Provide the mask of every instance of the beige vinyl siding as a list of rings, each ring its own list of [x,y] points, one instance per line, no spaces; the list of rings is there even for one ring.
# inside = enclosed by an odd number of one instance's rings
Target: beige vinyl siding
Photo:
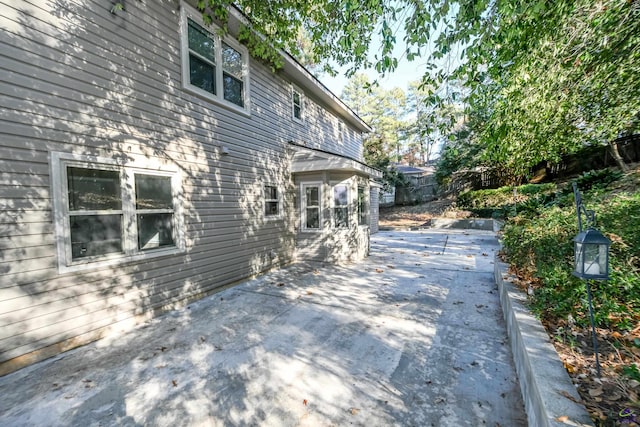
[[[288,168],[288,140],[301,141],[322,149],[360,158],[358,137],[353,132],[339,145],[336,132],[337,119],[316,102],[307,101],[307,123],[293,126],[288,81],[254,61],[250,61],[251,115],[243,115],[192,95],[182,90],[178,2],[168,1],[127,3],[127,11],[112,16],[104,2],[76,0],[57,7],[44,2],[0,0],[0,72],[0,227],[2,231],[0,273],[0,363],[40,350],[29,362],[98,337],[111,329],[127,328],[154,311],[175,306],[272,267],[290,262],[294,254],[296,213],[292,203],[295,191]],[[58,272],[52,207],[51,152],[70,153],[141,161],[145,159],[180,167],[186,253],[62,274]],[[266,221],[263,217],[262,188],[265,182],[279,186],[284,216]],[[18,360],[14,365],[0,368],[0,374],[27,362]],[[228,147],[229,155],[221,155],[221,146]]]
[[[379,230],[379,199],[380,189],[372,186],[370,190],[370,230],[371,234],[377,233]]]

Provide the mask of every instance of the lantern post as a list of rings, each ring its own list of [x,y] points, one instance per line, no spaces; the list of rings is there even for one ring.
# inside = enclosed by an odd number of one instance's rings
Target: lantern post
[[[595,228],[595,212],[592,210],[587,210],[583,205],[580,193],[574,181],[573,185],[578,223],[579,233],[574,239],[574,268],[573,275],[581,279],[586,280],[586,285],[588,300],[590,319],[592,330],[592,339],[596,363],[597,375],[601,376],[601,370],[599,358],[590,284],[591,280],[603,280],[605,281],[609,279],[609,254],[610,240]],[[583,215],[585,218],[587,227],[583,227]]]

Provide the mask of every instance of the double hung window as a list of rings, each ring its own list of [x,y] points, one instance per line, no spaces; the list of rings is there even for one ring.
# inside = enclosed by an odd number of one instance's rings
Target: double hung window
[[[189,90],[208,99],[236,109],[247,110],[248,98],[248,54],[246,49],[231,39],[220,37],[213,25],[205,26],[203,22],[201,13],[183,3],[182,8],[183,29],[182,33],[183,55],[183,85]]]
[[[319,230],[321,227],[321,188],[320,184],[302,184],[302,204],[301,208],[302,214],[302,230]]]
[[[333,226],[336,228],[349,228],[349,187],[345,184],[338,184],[333,186]]]
[[[280,213],[279,204],[280,204],[278,192],[278,187],[271,185],[265,185],[264,190],[265,206],[264,212],[266,217],[277,217]]]
[[[358,197],[357,201],[358,217],[358,225],[369,225],[369,210],[370,210],[365,186],[358,186]]]
[[[182,239],[181,220],[177,212],[177,189],[179,178],[176,172],[141,169],[119,165],[108,159],[98,159],[58,153],[52,153],[52,161],[54,206],[56,210],[56,224],[59,266],[60,270],[78,269],[165,254],[172,251],[180,251],[183,247]]]
[[[158,176],[139,173],[135,173],[135,200],[138,246],[137,250],[145,250],[170,246],[174,246],[174,206],[171,181],[171,176]]]
[[[292,109],[293,119],[300,122],[303,120],[303,98],[301,92],[293,88],[292,91]]]

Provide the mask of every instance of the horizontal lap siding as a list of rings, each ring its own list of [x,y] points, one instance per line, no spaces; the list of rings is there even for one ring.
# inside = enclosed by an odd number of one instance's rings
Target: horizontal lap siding
[[[351,157],[362,158],[359,137],[350,130],[342,144],[336,136],[337,119],[311,100],[303,125],[292,121],[288,82],[251,60],[251,115],[247,117],[199,98],[182,90],[178,1],[128,2],[126,11],[113,15],[101,0],[78,0],[54,7],[35,0],[20,2],[0,1],[0,231],[0,363],[46,347],[64,349],[95,338],[112,325],[131,325],[148,313],[196,298],[228,284],[292,260],[295,244],[295,187],[290,180],[288,141],[296,141]],[[63,274],[58,273],[52,208],[50,152],[72,153],[117,158],[155,159],[179,168],[181,175],[186,253]],[[263,185],[278,185],[282,195],[282,218],[263,219]],[[222,146],[228,147],[229,155],[219,153]]]
[[[144,2],[127,3],[127,11],[112,16],[101,1],[75,1],[50,11],[38,1],[21,3],[0,0],[0,21],[2,44],[0,51],[0,110],[2,138],[0,144],[0,186],[2,209],[0,213],[0,362],[77,337],[98,337],[91,333],[121,322],[132,321],[144,313],[186,301],[289,260],[293,253],[294,235],[288,214],[293,210],[293,191],[288,168],[287,142],[293,138],[287,84],[256,62],[251,61],[251,114],[250,118],[200,99],[182,90],[177,2],[154,2],[152,11]],[[126,155],[161,159],[181,169],[187,253],[64,274],[58,274],[52,211],[50,156],[52,151],[115,157]],[[273,220],[263,219],[263,184],[277,184],[283,194],[283,217]],[[229,147],[230,155],[220,156],[222,145]]]

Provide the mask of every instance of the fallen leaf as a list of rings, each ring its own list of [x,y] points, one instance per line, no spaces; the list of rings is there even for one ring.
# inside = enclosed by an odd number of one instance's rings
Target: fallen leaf
[[[175,387],[177,387],[177,382],[176,380],[172,380],[172,385]]]
[[[392,265],[387,265],[387,268],[393,269],[396,267]]]
[[[565,415],[566,416],[560,416],[555,419],[556,421],[561,422],[567,422],[569,419],[569,417]]]
[[[377,268],[375,270],[376,273],[383,273],[384,271],[383,269]]]
[[[283,287],[285,284],[282,282],[279,283],[278,282],[276,286],[281,287]]]
[[[576,370],[575,366],[571,365],[570,363],[564,362],[563,363],[563,364],[568,373],[571,374],[576,372]]]
[[[313,294],[312,291],[307,291],[306,294],[308,295],[312,295]]]
[[[352,415],[356,415],[360,410],[361,409],[355,408],[350,408],[351,413]]]
[[[308,403],[308,402],[305,398],[303,401],[303,405],[305,405],[305,407]]]
[[[603,394],[603,390],[600,386],[599,388],[593,388],[589,390],[589,395],[593,397],[595,397],[599,396]]]
[[[467,258],[473,258],[473,255],[467,255]]]
[[[486,253],[482,253],[482,256],[486,256],[484,257],[490,256]]]

